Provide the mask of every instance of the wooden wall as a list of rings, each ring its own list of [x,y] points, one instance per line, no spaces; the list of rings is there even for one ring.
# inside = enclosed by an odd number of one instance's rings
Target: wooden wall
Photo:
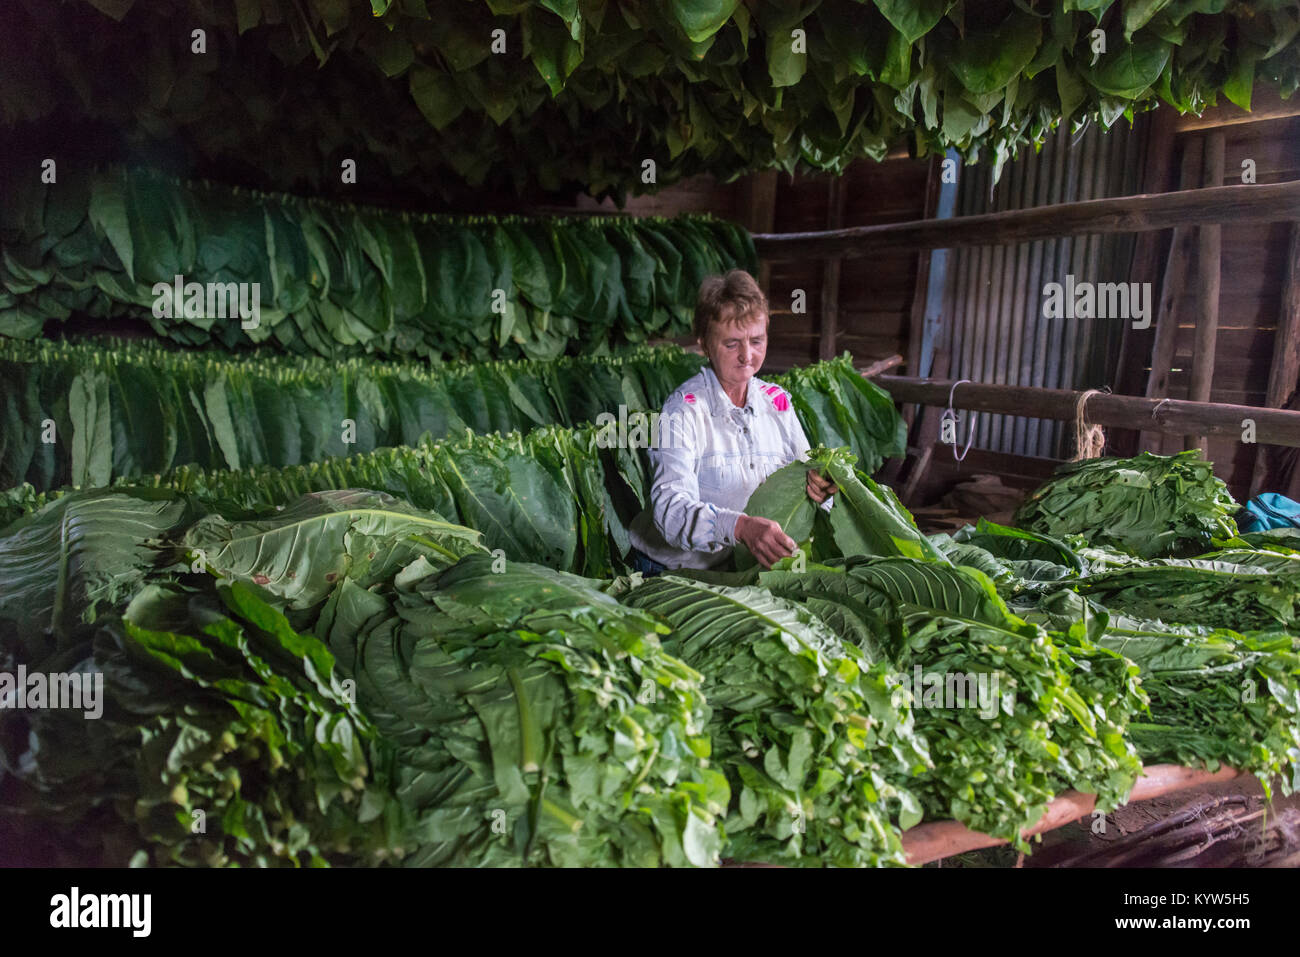
[[[915,250],[847,261],[840,266],[835,354],[848,350],[860,365],[897,353],[906,355],[919,258]],[[817,361],[822,327],[824,263],[817,261],[773,263],[768,293],[773,321],[768,358],[769,368],[780,370]],[[925,218],[928,162],[899,158],[880,163],[870,160],[854,162],[846,171],[842,182],[843,227],[908,221]],[[830,213],[829,176],[780,177],[776,194],[774,232],[826,230]],[[806,291],[806,314],[794,314],[791,310],[797,288]]]
[[[1293,224],[1280,222],[1254,225],[1221,226],[1221,264],[1215,363],[1211,380],[1210,401],[1264,406],[1278,327],[1283,317],[1282,292]],[[1242,184],[1243,160],[1254,160],[1257,184],[1300,180],[1300,115],[1249,122],[1176,130],[1165,173],[1171,189],[1176,189],[1184,152],[1189,151],[1187,168],[1195,185],[1202,181],[1202,140],[1212,131],[1222,132],[1224,140],[1224,177],[1218,185]],[[1197,321],[1204,311],[1193,276],[1201,267],[1194,256],[1173,313],[1177,323],[1174,357],[1170,368],[1168,397],[1189,398]],[[1236,436],[1210,436],[1207,451],[1219,474],[1241,501],[1248,499],[1259,447]],[[1139,446],[1167,455],[1183,449],[1182,436],[1145,434]],[[1285,470],[1276,466],[1256,484],[1264,490],[1285,490],[1291,479],[1289,461]],[[1159,296],[1170,241],[1167,235],[1160,246],[1154,289]],[[1143,352],[1145,360],[1136,379],[1130,376],[1127,387],[1144,384],[1151,367],[1149,352]],[[1293,381],[1285,391],[1288,395],[1297,385]],[[1135,450],[1131,442],[1122,451]]]
[[[753,231],[793,232],[825,230],[830,222],[832,177],[828,174],[811,175],[762,172],[722,185],[708,176],[698,176],[662,190],[657,195],[631,198],[623,211],[635,215],[675,215],[681,212],[707,212],[740,223]],[[915,252],[900,252],[870,259],[849,261],[840,267],[835,354],[848,350],[862,366],[877,358],[907,353],[910,318],[915,299],[919,255]],[[821,336],[825,263],[815,260],[776,263],[763,271],[772,321],[766,371],[775,372],[818,361]],[[882,162],[866,159],[852,163],[841,180],[841,222],[844,227],[914,220],[926,215],[928,162],[899,157]],[[615,212],[613,202],[598,203],[580,196],[574,206],[575,211]],[[796,289],[805,291],[802,314],[793,312]]]

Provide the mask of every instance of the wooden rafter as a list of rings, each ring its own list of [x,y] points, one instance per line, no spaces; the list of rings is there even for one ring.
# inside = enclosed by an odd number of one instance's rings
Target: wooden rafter
[[[753,237],[759,258],[770,261],[867,257],[881,250],[950,248],[1007,244],[1088,234],[1135,232],[1209,224],[1300,220],[1300,180],[1282,183],[1224,186],[1168,193],[1103,199],[947,219],[925,220],[806,233],[758,234]]]

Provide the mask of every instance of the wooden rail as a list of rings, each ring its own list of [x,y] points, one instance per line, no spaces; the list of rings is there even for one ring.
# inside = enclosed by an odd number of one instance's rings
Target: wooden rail
[[[1300,448],[1300,412],[1252,406],[1116,395],[1099,393],[1089,397],[1083,414],[1088,422],[1105,426],[1180,435],[1194,434],[1243,436],[1246,420],[1253,422],[1256,443]],[[1073,421],[1082,392],[1026,386],[962,383],[953,391],[953,381],[877,374],[871,380],[889,392],[896,401],[947,407],[951,393],[954,408],[1068,421]]]
[[[865,257],[886,249],[932,249],[1007,244],[1088,234],[1142,232],[1182,226],[1300,220],[1300,181],[1271,184],[1221,186],[1159,194],[1102,199],[962,217],[848,228],[818,232],[754,234],[753,239],[759,258],[765,261]]]

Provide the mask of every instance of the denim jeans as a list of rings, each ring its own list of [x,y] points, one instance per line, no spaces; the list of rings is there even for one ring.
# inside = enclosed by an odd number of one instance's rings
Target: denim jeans
[[[666,566],[654,560],[634,547],[631,554],[631,563],[634,570],[640,572],[645,577],[654,577],[669,570]]]

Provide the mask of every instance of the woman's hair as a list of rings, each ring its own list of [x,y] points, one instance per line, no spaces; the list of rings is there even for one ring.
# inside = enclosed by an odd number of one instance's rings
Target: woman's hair
[[[732,269],[724,275],[707,277],[701,284],[694,313],[693,331],[700,340],[704,339],[714,321],[728,324],[744,322],[761,313],[766,317],[768,310],[767,300],[754,278],[747,272],[741,269]]]

